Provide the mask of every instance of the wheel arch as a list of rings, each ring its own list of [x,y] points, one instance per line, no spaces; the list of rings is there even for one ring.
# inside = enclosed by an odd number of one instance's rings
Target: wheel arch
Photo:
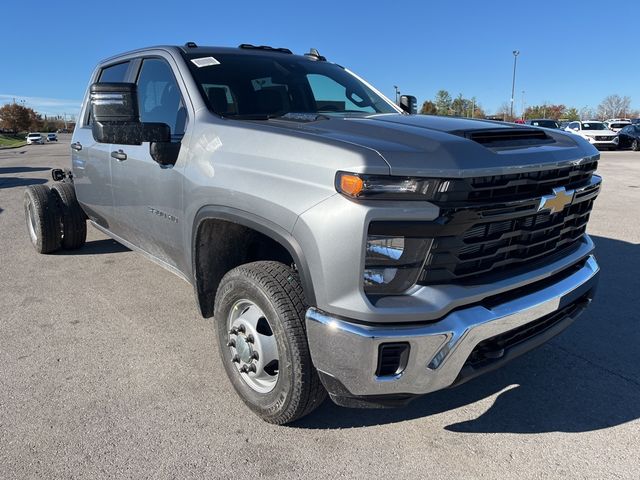
[[[245,252],[236,252],[240,255],[220,256],[209,242],[214,239],[228,241],[232,238],[240,240],[243,233],[254,233],[257,240],[263,242],[269,240],[285,251],[295,265],[298,272],[306,300],[309,305],[316,305],[316,300],[311,276],[305,256],[297,240],[287,231],[269,220],[246,211],[224,206],[205,206],[200,209],[194,218],[191,235],[191,261],[193,284],[198,304],[202,315],[206,318],[213,316],[213,310],[216,291],[220,281],[226,272],[243,263],[259,260],[279,260],[278,256],[284,253],[276,251],[272,252],[276,258],[253,258]],[[212,226],[218,226],[225,230],[217,232],[211,230]]]

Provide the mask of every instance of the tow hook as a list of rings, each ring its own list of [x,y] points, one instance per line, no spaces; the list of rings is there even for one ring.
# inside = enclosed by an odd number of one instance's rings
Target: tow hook
[[[73,178],[73,174],[70,170],[56,169],[52,169],[51,173],[53,181],[60,182],[66,180],[64,179],[69,179],[71,182]]]

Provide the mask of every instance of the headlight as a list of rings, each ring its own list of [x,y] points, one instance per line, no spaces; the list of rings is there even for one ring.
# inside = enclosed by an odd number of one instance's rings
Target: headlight
[[[451,182],[446,180],[412,177],[401,177],[357,174],[345,172],[338,172],[336,176],[335,185],[337,191],[351,198],[384,199],[413,200],[431,200],[439,193],[447,192],[451,186]]]
[[[400,294],[416,284],[432,241],[426,238],[411,238],[399,236],[394,237],[390,236],[368,235],[365,247],[365,263],[363,275],[365,293],[376,294]]]

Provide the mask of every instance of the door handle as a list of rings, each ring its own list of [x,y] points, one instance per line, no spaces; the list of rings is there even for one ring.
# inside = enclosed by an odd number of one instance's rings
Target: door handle
[[[80,142],[76,142],[72,144],[71,143],[70,147],[75,150],[78,151],[82,150],[82,146]]]
[[[119,161],[123,161],[127,159],[127,155],[121,148],[120,150],[111,152],[111,157],[112,157]]]

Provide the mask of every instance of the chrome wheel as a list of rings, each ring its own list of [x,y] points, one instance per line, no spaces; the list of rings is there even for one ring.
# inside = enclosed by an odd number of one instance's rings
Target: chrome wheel
[[[34,245],[37,244],[38,238],[37,240],[36,225],[36,217],[33,208],[34,208],[32,203],[29,203],[27,209],[27,221],[28,229],[31,240]]]
[[[255,391],[261,393],[268,393],[274,388],[278,380],[279,366],[279,360],[277,344],[272,328],[266,316],[258,306],[251,301],[242,299],[236,302],[230,310],[227,324],[229,332],[229,337],[227,345],[231,351],[231,360],[239,372],[244,382]]]

